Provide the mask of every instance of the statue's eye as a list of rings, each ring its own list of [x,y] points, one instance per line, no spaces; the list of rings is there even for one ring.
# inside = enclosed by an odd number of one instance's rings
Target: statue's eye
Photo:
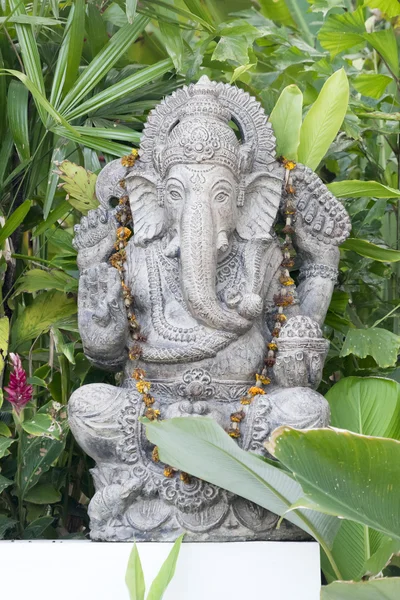
[[[228,192],[222,191],[217,194],[216,193],[215,199],[216,201],[221,203],[227,200],[229,196]]]
[[[175,201],[181,200],[182,198],[181,193],[176,190],[170,190],[169,193],[170,198]]]

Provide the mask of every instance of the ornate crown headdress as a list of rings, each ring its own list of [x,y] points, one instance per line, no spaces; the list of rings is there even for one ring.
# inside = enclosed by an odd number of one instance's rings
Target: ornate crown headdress
[[[322,332],[319,326],[314,320],[307,316],[299,315],[291,318],[281,330],[278,343],[280,351],[289,350],[313,349],[319,352],[327,352],[330,343],[322,336]]]
[[[228,84],[213,82],[203,75],[197,83],[182,87],[163,100],[150,114],[144,129],[140,149],[140,160],[141,168],[151,164],[162,178],[172,164],[192,162],[211,162],[215,160],[231,168],[236,175],[246,169],[258,170],[269,170],[271,164],[275,162],[275,139],[266,115],[261,105],[245,91]],[[230,120],[237,126],[241,140],[239,141],[229,124]]]

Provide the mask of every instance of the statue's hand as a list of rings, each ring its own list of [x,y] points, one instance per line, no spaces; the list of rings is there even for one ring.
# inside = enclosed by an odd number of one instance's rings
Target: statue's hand
[[[87,217],[82,217],[80,224],[75,226],[75,236],[73,242],[74,247],[78,250],[78,266],[81,271],[90,267],[106,261],[112,253],[116,239],[117,222],[112,214],[101,206],[100,208],[89,211]]]
[[[304,220],[304,216],[300,214],[297,214],[295,220],[295,232],[293,235],[293,243],[297,253],[298,253],[304,262],[313,263],[320,263],[336,267],[339,261],[339,250],[336,245],[328,244],[322,242],[315,236],[310,233],[309,227]]]
[[[118,361],[124,354],[127,342],[129,328],[122,293],[121,281],[117,270],[105,263],[101,264],[84,271],[80,278],[78,304],[79,327],[85,352],[91,358],[97,362],[104,363]]]

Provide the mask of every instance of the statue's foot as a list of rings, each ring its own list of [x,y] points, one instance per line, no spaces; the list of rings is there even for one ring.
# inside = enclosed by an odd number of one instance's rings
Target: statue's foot
[[[122,438],[121,427],[119,423],[119,416],[127,401],[127,390],[106,384],[97,383],[86,385],[76,390],[72,395],[68,403],[69,423],[75,439],[85,452],[97,462],[115,462],[117,447]]]
[[[320,428],[329,426],[330,416],[329,404],[322,395],[308,387],[294,387],[292,388],[277,388],[266,394],[255,397],[247,418],[247,427],[243,447],[247,450],[258,453],[265,454],[264,444],[275,429],[283,424],[298,429]]]

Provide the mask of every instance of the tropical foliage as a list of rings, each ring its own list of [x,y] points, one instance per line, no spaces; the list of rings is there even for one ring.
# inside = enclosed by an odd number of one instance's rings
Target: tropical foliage
[[[353,225],[351,237],[342,247],[339,281],[323,329],[331,344],[320,392],[326,393],[332,409],[333,427],[350,431],[300,433],[286,430],[276,433],[274,450],[284,466],[242,454],[235,444],[206,422],[200,431],[190,429],[192,423],[155,425],[151,437],[173,429],[177,439],[211,451],[208,435],[230,454],[237,470],[233,481],[217,481],[224,485],[240,485],[240,464],[254,499],[297,523],[319,539],[324,550],[325,579],[359,579],[380,573],[398,547],[398,533],[393,518],[398,489],[398,352],[400,345],[399,294],[399,206],[400,136],[398,35],[400,27],[400,13],[398,0],[234,0],[224,3],[213,0],[180,0],[29,2],[6,0],[0,4],[0,172],[0,290],[0,369],[4,386],[10,388],[0,409],[0,537],[49,538],[86,535],[88,524],[86,508],[93,491],[89,470],[92,461],[79,450],[66,426],[65,405],[73,389],[87,382],[112,381],[111,376],[92,367],[84,356],[76,322],[77,266],[72,240],[74,224],[95,205],[94,186],[97,173],[107,161],[126,154],[137,145],[148,111],[168,93],[206,72],[212,79],[234,83],[256,96],[270,115],[276,132],[279,153],[312,166],[349,211]],[[340,473],[348,493],[332,479],[316,492],[317,475],[335,460],[338,466],[349,451],[353,458]],[[354,585],[354,598],[367,598],[366,587],[385,586],[386,596],[395,595],[396,579]],[[335,583],[325,589],[324,598],[346,597],[348,586]],[[32,401],[25,387],[20,390],[29,400],[21,410],[13,402],[19,384],[33,387]],[[18,365],[8,365],[7,352],[20,355],[27,382]],[[388,576],[400,575],[396,556],[384,572]],[[354,501],[358,493],[374,499],[365,505]],[[194,474],[205,466],[199,463],[184,469]],[[336,514],[346,517],[339,529]],[[299,508],[286,512],[295,501]]]

